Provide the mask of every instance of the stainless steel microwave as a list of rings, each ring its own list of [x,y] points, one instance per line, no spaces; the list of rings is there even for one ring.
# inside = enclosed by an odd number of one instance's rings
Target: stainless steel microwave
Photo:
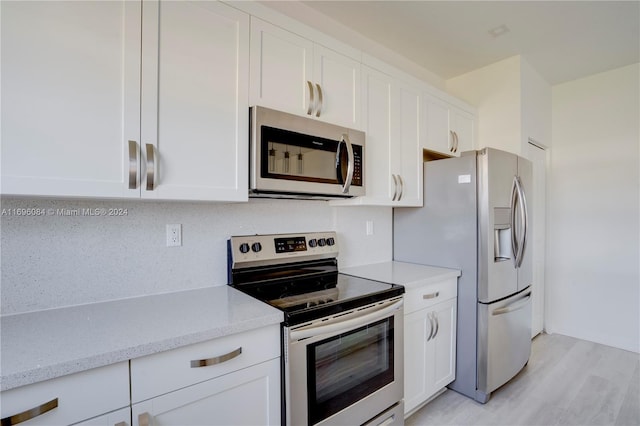
[[[365,136],[364,132],[339,126],[262,107],[256,106],[250,108],[250,157],[249,196],[256,197],[300,198],[333,198],[361,196],[365,195],[364,176],[364,148]]]

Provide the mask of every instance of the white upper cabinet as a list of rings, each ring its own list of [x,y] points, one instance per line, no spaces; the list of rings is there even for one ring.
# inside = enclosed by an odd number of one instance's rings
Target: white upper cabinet
[[[142,159],[141,194],[143,198],[226,201],[245,201],[248,197],[248,77],[249,16],[218,2],[168,2],[145,2],[142,39],[143,58],[142,65],[142,104],[141,147]]]
[[[2,194],[99,197],[137,197],[169,199],[239,201],[247,199],[248,82],[249,16],[218,2],[146,2],[112,2],[2,2],[2,47],[3,51],[2,94]]]
[[[473,149],[474,145],[474,115],[470,112],[464,111],[451,103],[429,94],[425,94],[424,99],[424,106],[426,113],[426,136],[424,148],[433,151],[449,156],[459,156],[461,152]]]
[[[128,140],[138,143],[140,132],[140,63],[141,3],[128,1],[92,2],[1,2],[2,71],[1,81],[2,123],[2,194],[57,196],[137,197],[140,192],[128,189],[129,163]]]
[[[334,202],[335,205],[356,204],[400,206],[419,206],[422,202],[422,171],[421,132],[421,93],[419,89],[375,69],[363,66],[363,126],[366,133],[365,154],[365,174],[366,196],[348,200]]]
[[[259,105],[336,124],[359,129],[361,104],[360,93],[360,65],[359,61],[317,44],[307,39],[256,18],[251,19],[251,52],[250,101],[251,105]]]

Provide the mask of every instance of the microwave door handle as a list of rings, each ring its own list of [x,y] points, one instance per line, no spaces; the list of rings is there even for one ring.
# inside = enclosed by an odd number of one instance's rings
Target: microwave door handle
[[[343,182],[341,172],[342,169],[340,161],[341,146],[344,141],[347,150],[348,160],[347,175],[344,180],[344,184],[342,188],[342,193],[348,193],[349,189],[351,185],[354,172],[354,156],[353,147],[350,141],[348,134],[342,134],[342,138],[338,144],[336,155],[336,168],[338,177],[338,181],[341,183]]]

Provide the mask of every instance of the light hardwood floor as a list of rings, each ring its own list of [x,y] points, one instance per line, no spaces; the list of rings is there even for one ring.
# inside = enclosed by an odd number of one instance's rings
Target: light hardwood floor
[[[531,357],[527,366],[511,381],[493,393],[487,404],[483,405],[453,391],[448,390],[404,421],[407,426],[422,425],[618,425],[640,426],[640,358],[639,354],[565,336],[541,334],[533,340]]]

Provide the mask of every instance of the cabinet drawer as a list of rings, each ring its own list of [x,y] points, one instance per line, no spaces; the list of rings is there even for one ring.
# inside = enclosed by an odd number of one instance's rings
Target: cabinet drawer
[[[425,286],[408,290],[405,295],[405,314],[429,307],[446,300],[457,297],[457,278],[452,278],[440,282]]]
[[[41,414],[24,423],[29,426],[42,425],[65,425],[78,422],[105,413],[129,406],[129,373],[127,361],[115,364],[9,390],[1,393],[1,418],[5,419],[41,406]]]
[[[280,357],[280,325],[271,326],[227,336],[201,343],[140,358],[131,360],[131,394],[133,403],[141,401],[181,388],[226,374],[249,366],[275,358]]]

